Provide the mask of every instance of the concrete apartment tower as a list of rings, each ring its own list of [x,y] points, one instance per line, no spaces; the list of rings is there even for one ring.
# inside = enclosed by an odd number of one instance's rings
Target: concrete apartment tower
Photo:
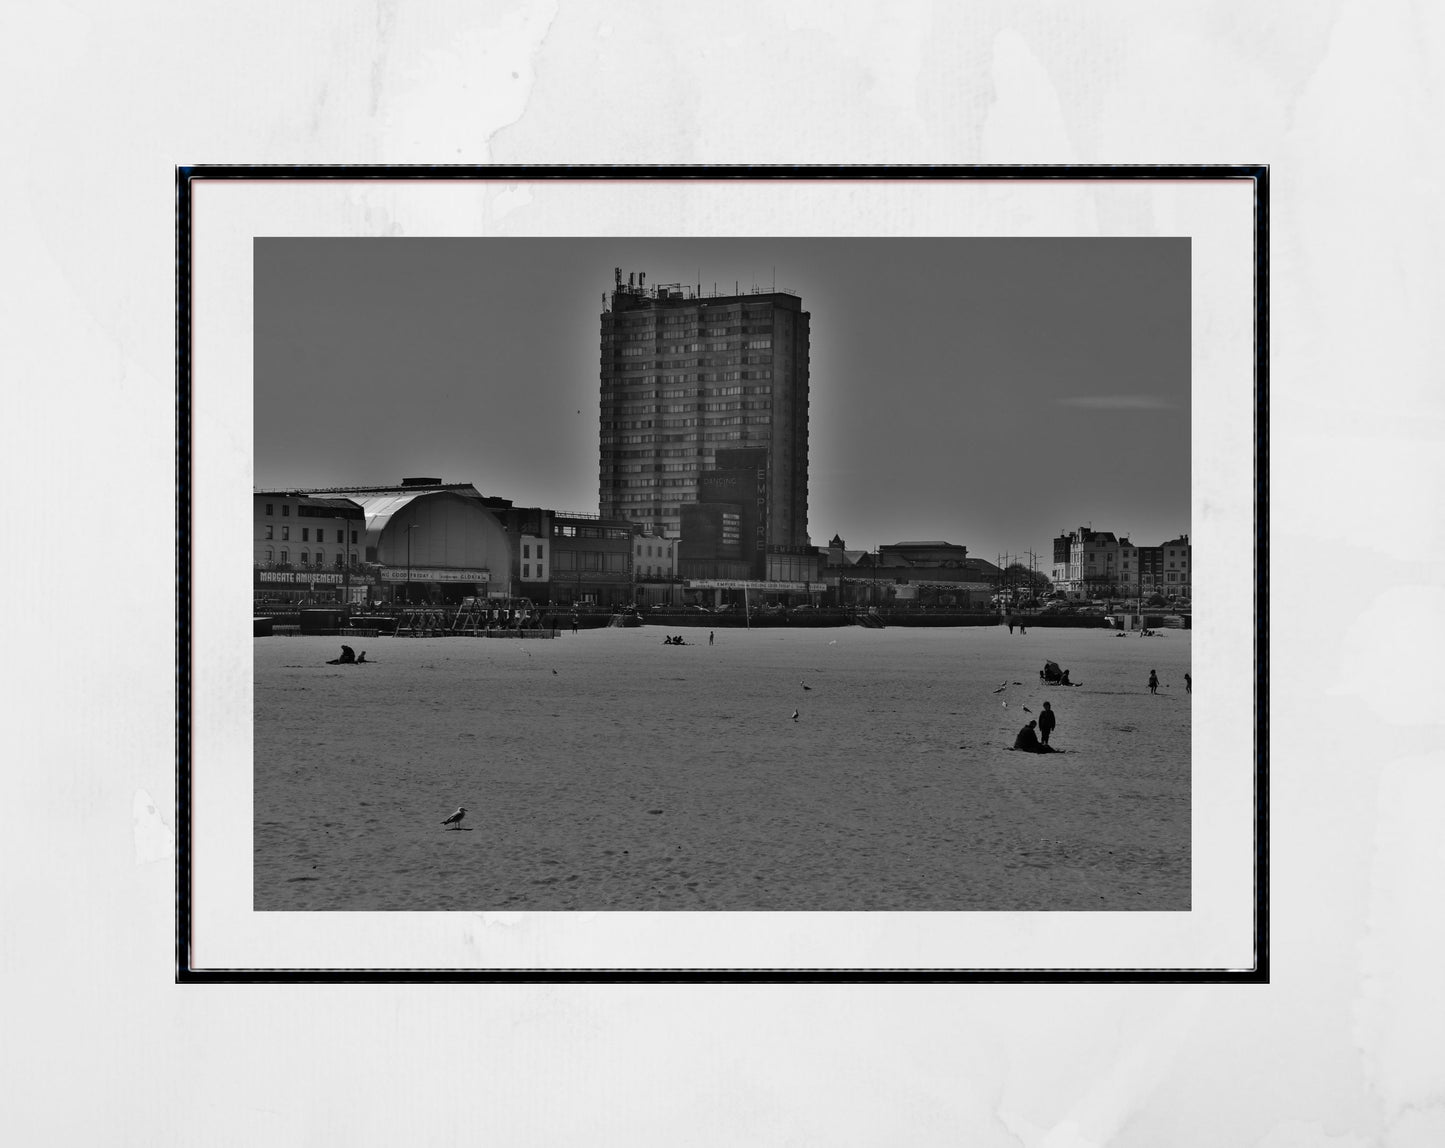
[[[698,502],[699,476],[718,467],[718,453],[745,449],[766,451],[765,534],[767,546],[791,550],[807,546],[809,370],[809,318],[798,296],[787,289],[703,295],[699,285],[645,285],[645,273],[623,275],[619,268],[601,316],[599,513],[604,518],[629,520],[674,538],[679,536],[683,505]]]

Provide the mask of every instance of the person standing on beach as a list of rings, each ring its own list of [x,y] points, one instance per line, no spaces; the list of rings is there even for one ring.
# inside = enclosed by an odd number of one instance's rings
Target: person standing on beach
[[[1035,731],[1036,721],[1030,720],[1017,734],[1013,749],[1035,753],[1053,753],[1058,751],[1045,743],[1041,744]]]
[[[1190,673],[1185,673],[1184,678],[1186,685],[1186,693],[1192,693],[1192,681]]]
[[[1151,669],[1148,683],[1149,689],[1151,694],[1157,694],[1157,690],[1159,682],[1156,671]]]
[[[1038,720],[1038,729],[1041,742],[1044,746],[1048,745],[1050,734],[1056,724],[1056,718],[1049,701],[1045,701]]]
[[[709,636],[709,644],[711,647],[714,643],[714,632],[710,631]]]

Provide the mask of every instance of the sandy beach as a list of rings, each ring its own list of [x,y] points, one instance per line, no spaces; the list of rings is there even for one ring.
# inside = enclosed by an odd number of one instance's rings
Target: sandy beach
[[[340,638],[276,637],[255,639],[255,907],[260,910],[1189,910],[1190,902],[1190,633],[1178,630],[1148,639],[1098,630],[914,629],[740,629],[686,631],[687,646],[665,646],[659,627],[566,632],[554,640],[373,638],[355,642],[370,664],[331,667]],[[1049,699],[1058,717],[1052,756],[1012,752],[1013,736]],[[1071,671],[1076,688],[1045,686],[1037,673],[1049,657]],[[461,804],[469,810],[459,831],[440,824]],[[1157,696],[1146,688],[1151,668],[1160,674]]]

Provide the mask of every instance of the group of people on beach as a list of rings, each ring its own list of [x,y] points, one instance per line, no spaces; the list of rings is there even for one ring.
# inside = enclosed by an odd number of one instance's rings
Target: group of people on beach
[[[343,645],[340,658],[330,660],[325,664],[332,665],[361,664],[368,664],[366,658],[366,651],[362,651],[358,658],[353,649],[347,645]]]
[[[1056,726],[1056,716],[1049,701],[1045,701],[1039,719],[1030,721],[1018,731],[1012,749],[1021,751],[1037,753],[1062,752],[1049,745],[1049,738]],[[1058,669],[1056,663],[1048,662],[1046,670],[1040,671],[1040,678],[1049,684],[1071,685],[1067,671]],[[1150,669],[1147,685],[1150,693],[1156,696],[1160,682],[1156,669]],[[1192,693],[1192,676],[1188,673],[1184,673],[1185,693]]]
[[[1048,744],[1049,737],[1056,725],[1056,718],[1049,702],[1045,701],[1038,721],[1030,720],[1017,734],[1013,749],[1027,752],[1040,753],[1060,752]]]

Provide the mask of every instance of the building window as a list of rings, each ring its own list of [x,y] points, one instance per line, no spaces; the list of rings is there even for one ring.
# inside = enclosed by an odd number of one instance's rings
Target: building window
[[[523,558],[530,558],[530,544],[523,544]]]
[[[274,511],[273,506],[274,508],[274,503],[265,503],[265,514],[269,516],[273,515]]]
[[[339,529],[338,529],[336,533],[336,541],[339,545],[344,543],[344,531]]]
[[[337,568],[342,568],[344,564],[343,559],[343,554],[337,553],[335,560],[335,564]]]
[[[350,541],[354,546],[357,542],[357,532],[352,529]]]
[[[274,561],[274,550],[271,548],[267,548],[266,553],[266,561],[269,562]]]
[[[524,564],[523,569],[523,578],[530,578],[531,575],[530,570],[530,564]]]
[[[324,552],[317,550],[314,560],[317,565],[323,565],[325,561]]]
[[[290,516],[290,504],[282,504],[282,516]]]
[[[310,541],[309,536],[310,531],[309,528],[302,528],[302,541]]]
[[[289,540],[289,526],[283,524],[282,531],[282,540]]]
[[[265,527],[265,538],[268,540],[273,540],[274,536],[274,526],[268,523]]]
[[[300,560],[302,565],[308,564],[309,560],[309,551],[302,551],[301,553]]]
[[[280,563],[285,564],[289,562],[289,554],[288,550],[283,548],[280,552]]]
[[[536,556],[539,563],[539,574],[541,569],[540,564],[544,556],[544,549],[543,544],[538,544]]]

